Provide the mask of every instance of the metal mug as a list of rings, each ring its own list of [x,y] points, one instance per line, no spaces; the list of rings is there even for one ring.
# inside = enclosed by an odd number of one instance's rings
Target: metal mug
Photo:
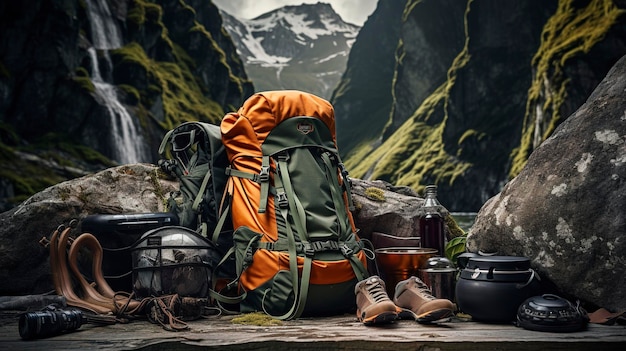
[[[456,279],[458,271],[457,269],[449,267],[450,268],[429,268],[420,270],[421,279],[430,287],[432,295],[437,298],[446,299],[453,301],[455,297]]]

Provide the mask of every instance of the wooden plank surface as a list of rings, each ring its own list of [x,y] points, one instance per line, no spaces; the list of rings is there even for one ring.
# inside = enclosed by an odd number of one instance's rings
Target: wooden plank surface
[[[189,322],[190,330],[181,332],[166,331],[160,326],[144,320],[134,321],[130,323],[105,326],[84,325],[77,331],[45,339],[27,341],[21,340],[18,330],[17,315],[5,317],[0,328],[0,350],[178,350],[310,350],[534,350],[626,350],[626,326],[619,325],[607,326],[593,324],[583,331],[571,333],[554,333],[530,331],[511,325],[494,325],[454,319],[450,322],[437,325],[422,325],[413,321],[403,320],[384,327],[370,327],[362,325],[351,315],[320,318],[304,318],[285,322],[280,326],[257,326],[232,324],[232,316],[220,316]]]

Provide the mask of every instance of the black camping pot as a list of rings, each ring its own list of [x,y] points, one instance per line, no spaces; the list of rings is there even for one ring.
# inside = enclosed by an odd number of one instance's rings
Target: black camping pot
[[[530,267],[530,261],[527,257],[509,256],[477,256],[470,258],[461,273],[455,289],[456,302],[461,312],[471,315],[473,320],[491,323],[506,323],[516,320],[518,308],[522,302],[528,298],[539,294],[539,286],[538,277]]]

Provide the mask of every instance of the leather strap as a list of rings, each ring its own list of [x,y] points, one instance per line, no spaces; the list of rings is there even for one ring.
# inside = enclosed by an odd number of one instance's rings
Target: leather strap
[[[102,272],[103,250],[99,242],[95,236],[89,233],[83,233],[76,238],[71,245],[69,253],[69,259],[68,263],[70,268],[79,282],[83,292],[87,296],[96,301],[102,302],[107,307],[111,306],[113,311],[119,315],[121,311],[118,307],[123,306],[126,312],[134,310],[141,304],[140,301],[132,300],[132,296],[128,296],[127,301],[122,305],[118,305],[123,301],[123,297],[116,294],[106,281]],[[87,247],[92,252],[92,273],[95,283],[95,289],[92,284],[88,283],[79,270],[78,265],[78,257],[79,253],[83,247]]]
[[[65,297],[68,305],[80,308],[99,314],[108,314],[112,313],[112,308],[107,307],[84,300],[77,295],[74,290],[66,262],[66,251],[71,227],[59,226],[53,234],[50,241],[50,261],[56,293]]]
[[[56,293],[65,297],[68,305],[77,307],[98,314],[116,314],[119,318],[123,315],[136,314],[140,312],[145,302],[133,300],[131,295],[125,296],[114,292],[105,280],[102,271],[103,250],[96,237],[89,233],[83,233],[73,240],[69,237],[73,225],[68,226],[60,225],[53,233],[49,242],[51,270]],[[78,268],[78,257],[82,248],[88,248],[92,254],[92,271],[95,282],[95,287],[86,280]],[[77,280],[79,285],[77,290],[73,283],[73,278]]]

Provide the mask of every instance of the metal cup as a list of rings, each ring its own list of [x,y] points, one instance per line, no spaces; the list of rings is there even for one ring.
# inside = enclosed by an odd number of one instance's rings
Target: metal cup
[[[446,299],[454,302],[456,282],[457,269],[453,268],[429,268],[420,270],[420,275],[422,279],[430,288],[433,296],[437,298]]]

